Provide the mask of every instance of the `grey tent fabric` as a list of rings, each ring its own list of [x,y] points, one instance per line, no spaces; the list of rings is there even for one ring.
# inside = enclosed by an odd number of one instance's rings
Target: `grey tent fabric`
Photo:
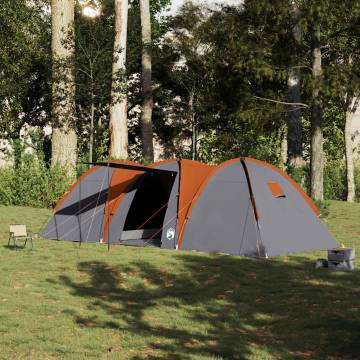
[[[244,170],[240,161],[220,168],[214,173],[206,186],[200,195],[190,215],[185,228],[182,249],[187,250],[197,250],[201,251],[225,253],[237,255],[260,255],[260,241],[253,208],[251,202],[248,184]]]
[[[312,210],[302,195],[289,181],[285,176],[268,166],[249,160],[244,160],[245,164],[248,170],[259,216],[259,224],[261,239],[263,245],[267,256],[283,255],[292,252],[298,252],[331,248],[337,246],[337,244],[326,229],[321,221]],[[272,194],[269,188],[269,182],[274,182],[280,185],[285,195],[277,197]]]
[[[87,242],[99,242],[103,232],[104,210],[108,195],[108,189],[114,169],[100,167],[88,174],[85,178],[78,182],[76,186],[67,196],[59,209],[55,213],[40,235],[45,238],[57,240],[65,240]]]
[[[170,195],[169,200],[167,205],[163,223],[163,228],[161,232],[161,247],[169,249],[175,249],[178,241],[178,221],[177,217],[178,207],[179,185],[180,173],[178,160],[173,162],[168,162],[164,164],[160,164],[157,168],[166,170],[170,170],[176,172],[176,176]]]

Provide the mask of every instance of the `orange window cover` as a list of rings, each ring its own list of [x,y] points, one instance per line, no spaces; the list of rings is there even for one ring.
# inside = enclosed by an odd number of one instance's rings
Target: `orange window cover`
[[[269,181],[268,184],[268,186],[271,192],[274,197],[285,197],[285,194],[282,188],[278,183],[273,181]]]

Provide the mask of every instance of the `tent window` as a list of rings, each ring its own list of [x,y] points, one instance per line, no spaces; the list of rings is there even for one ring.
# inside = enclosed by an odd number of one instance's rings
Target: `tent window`
[[[284,197],[286,196],[280,184],[278,183],[273,181],[269,181],[268,184],[268,186],[273,196],[278,198],[280,197]]]

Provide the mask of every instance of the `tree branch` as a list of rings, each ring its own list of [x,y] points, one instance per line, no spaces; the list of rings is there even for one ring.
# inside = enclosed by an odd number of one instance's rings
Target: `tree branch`
[[[78,70],[86,75],[91,79],[92,78],[90,74],[86,71],[80,68],[76,69]]]
[[[266,98],[255,96],[253,96],[253,98],[264,101],[276,103],[284,105],[294,106],[298,106],[302,108],[309,108],[309,105],[302,103],[295,103],[285,102],[277,100]]]

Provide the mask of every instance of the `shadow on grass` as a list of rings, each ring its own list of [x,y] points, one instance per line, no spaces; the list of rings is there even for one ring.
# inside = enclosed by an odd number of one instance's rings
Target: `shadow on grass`
[[[7,245],[3,245],[3,249],[4,248],[11,251],[29,250],[34,250],[30,247],[28,247],[22,244],[14,246],[15,245],[9,245],[5,244]]]
[[[88,275],[85,282],[76,282],[65,275],[60,278],[61,283],[72,289],[73,295],[89,299],[89,309],[94,311],[94,316],[84,317],[72,312],[74,319],[81,326],[123,330],[137,336],[147,338],[148,350],[146,354],[133,356],[133,360],[148,359],[190,359],[197,356],[209,358],[232,359],[248,359],[251,355],[265,358],[271,354],[274,358],[289,359],[360,359],[360,345],[358,338],[360,327],[360,281],[358,272],[346,273],[335,273],[326,269],[314,271],[312,262],[305,258],[296,257],[288,261],[241,258],[184,253],[176,256],[180,267],[176,270],[155,266],[156,262],[133,262],[123,265],[111,266],[104,262],[80,262],[77,270]],[[103,321],[97,314],[98,309],[111,316],[111,321]],[[156,314],[148,314],[156,308]]]

